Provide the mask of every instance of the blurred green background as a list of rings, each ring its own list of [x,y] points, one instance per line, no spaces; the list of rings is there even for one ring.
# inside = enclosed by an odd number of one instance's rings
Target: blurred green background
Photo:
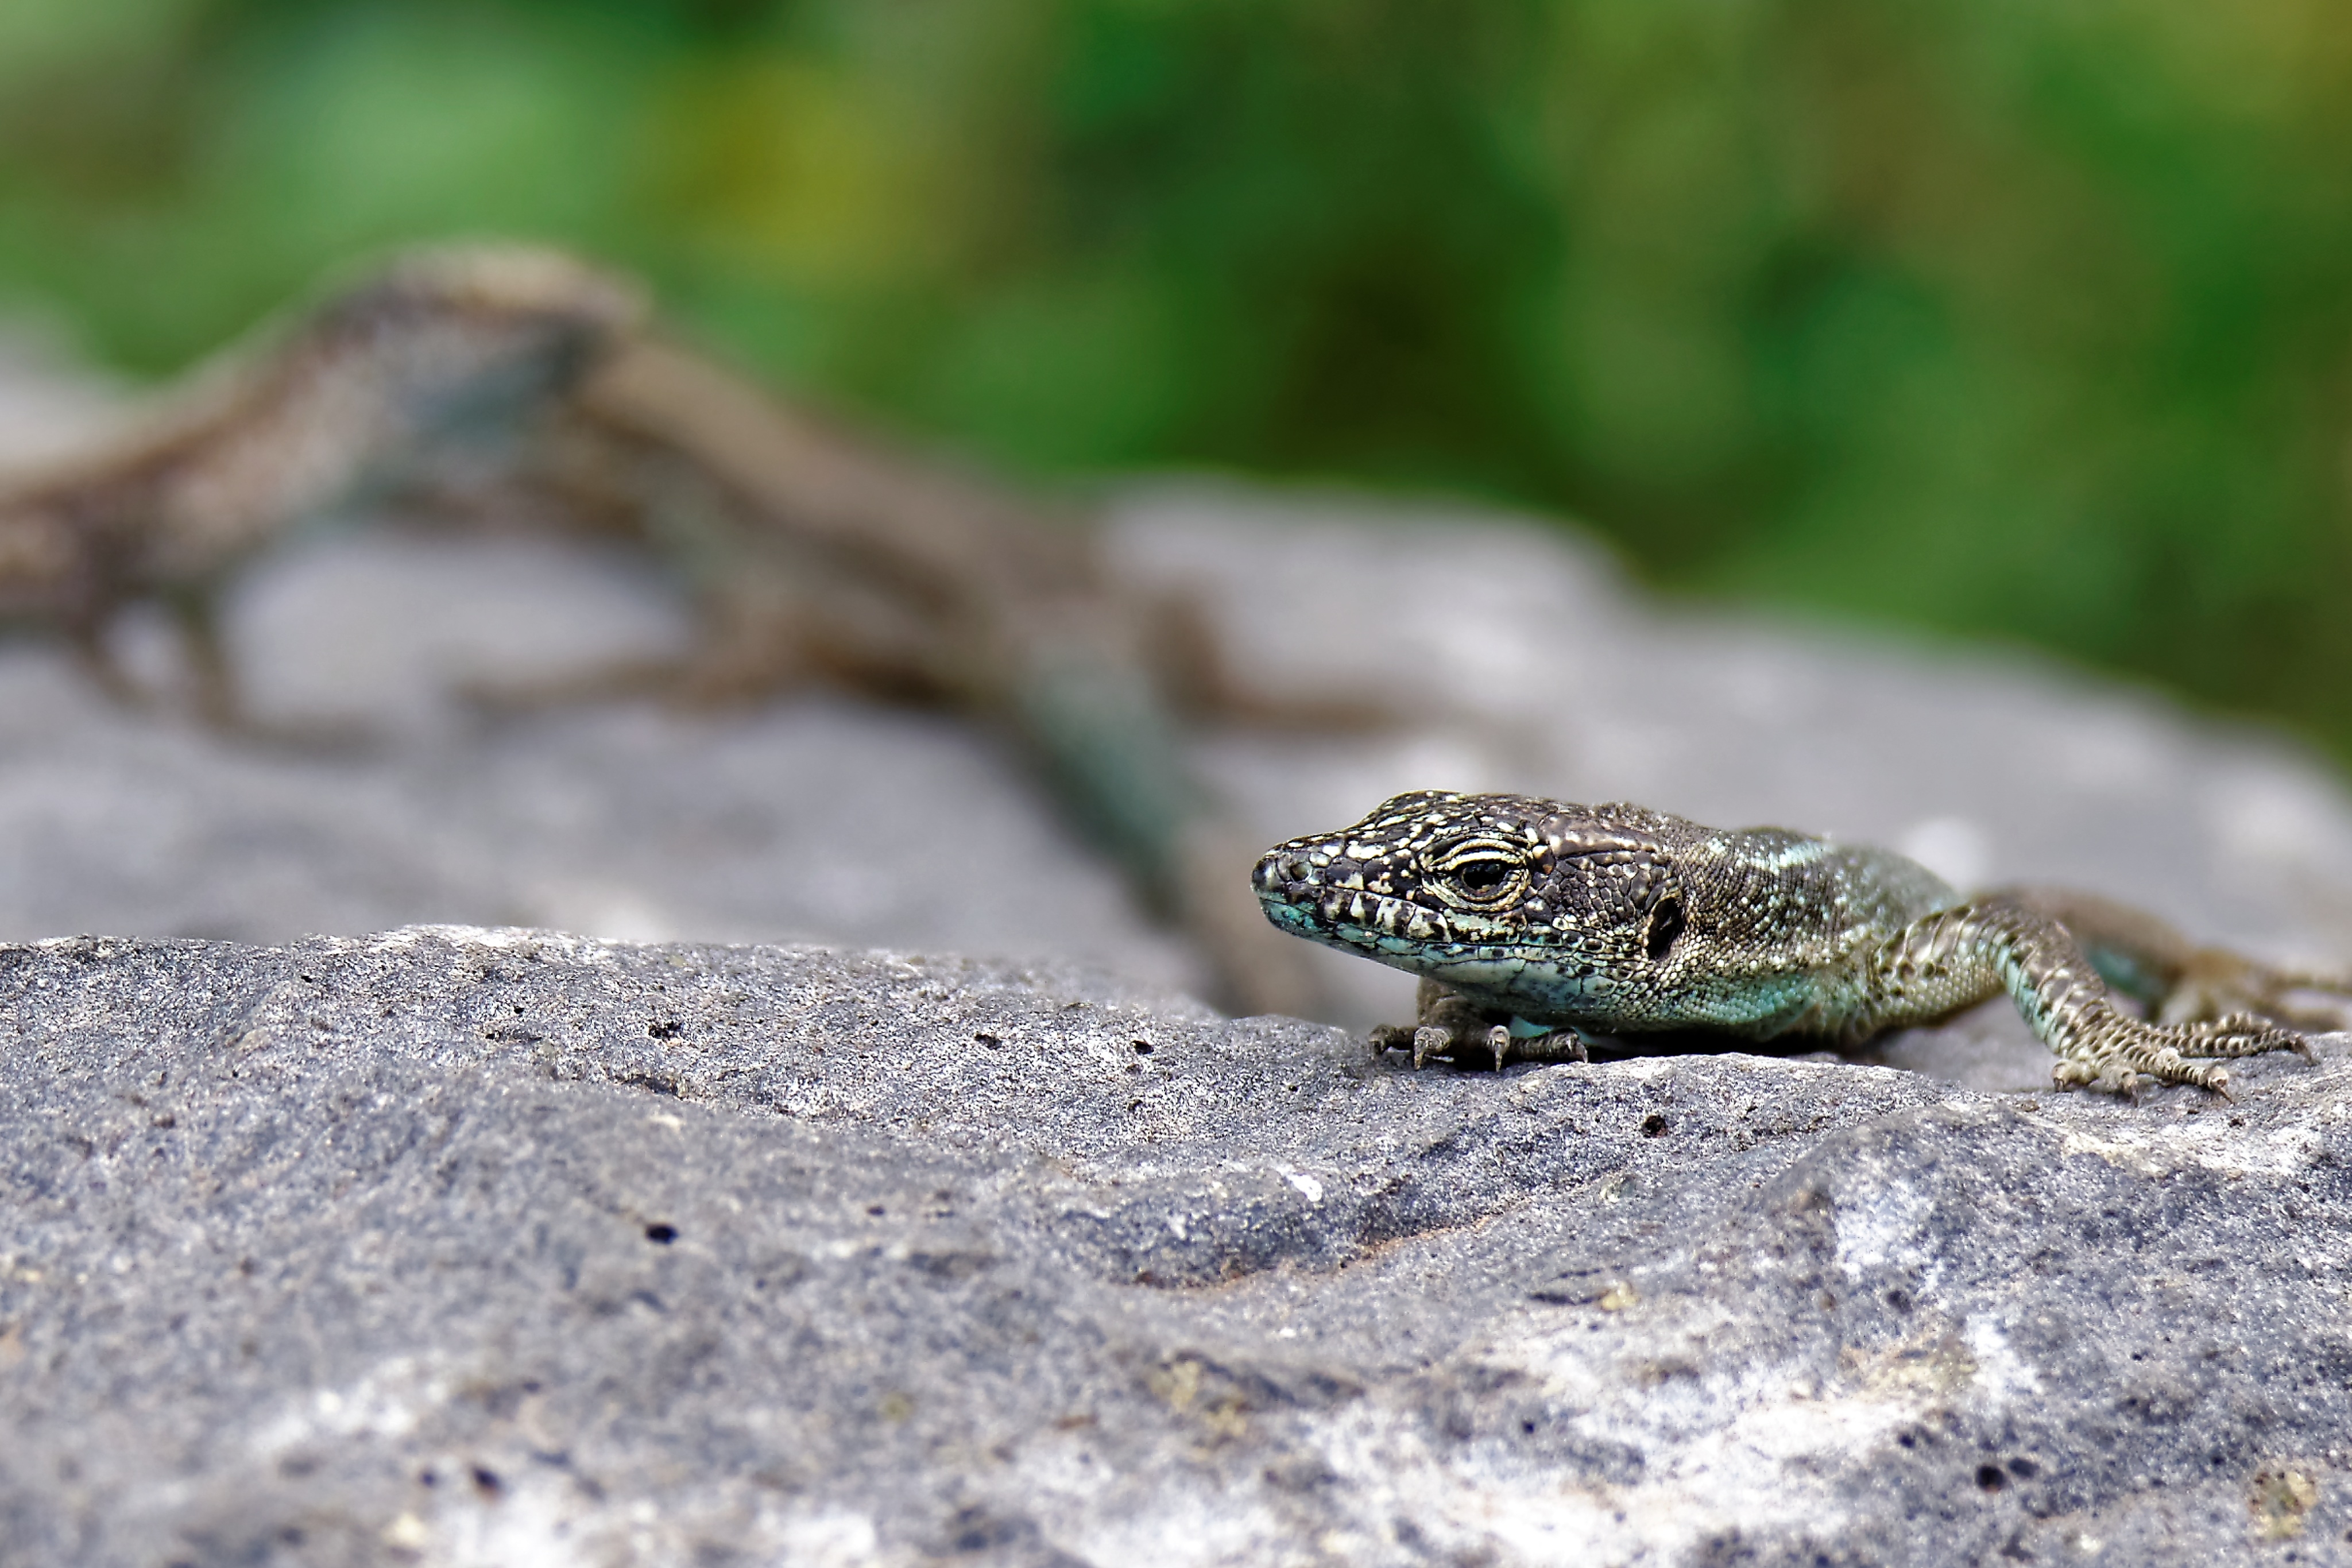
[[[49,314],[93,357],[143,373],[182,366],[352,254],[415,236],[517,233],[570,242],[645,270],[700,332],[768,371],[913,433],[1039,476],[1192,462],[1480,495],[1585,518],[1664,584],[2035,643],[2234,709],[2277,715],[2352,757],[2352,18],[2328,0],[7,0],[0,7],[0,312]]]

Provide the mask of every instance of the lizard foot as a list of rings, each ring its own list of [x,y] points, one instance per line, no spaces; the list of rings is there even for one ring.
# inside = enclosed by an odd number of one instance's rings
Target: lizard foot
[[[2211,1021],[2166,1026],[2146,1024],[2104,1009],[2084,1038],[2053,1066],[2053,1080],[2060,1088],[2084,1087],[2108,1092],[2131,1093],[2142,1080],[2193,1085],[2230,1099],[2231,1074],[2215,1061],[2277,1051],[2291,1051],[2309,1061],[2316,1059],[2307,1038],[2251,1013],[2235,1013]]]
[[[2179,1061],[2172,1072],[2143,1072],[2130,1065],[2112,1061],[2097,1064],[2064,1059],[2053,1065],[2053,1082],[2059,1090],[2083,1088],[2133,1099],[2144,1082],[2175,1082],[2207,1090],[2234,1103],[2229,1089],[2230,1076],[2223,1068]]]
[[[1508,1016],[1479,1006],[1448,987],[1424,978],[1420,988],[1417,1022],[1412,1026],[1382,1025],[1371,1030],[1369,1044],[1376,1056],[1391,1050],[1410,1050],[1417,1071],[1440,1055],[1459,1061],[1480,1055],[1491,1056],[1495,1070],[1499,1071],[1512,1060],[1538,1062],[1591,1060],[1584,1037],[1571,1026],[1546,1030],[1512,1020]]]
[[[1415,1071],[1423,1070],[1433,1056],[1450,1051],[1455,1042],[1454,1032],[1440,1026],[1423,1025],[1415,1029],[1412,1040],[1412,1061]]]
[[[1423,1024],[1414,1029],[1411,1040],[1414,1070],[1423,1070],[1433,1056],[1457,1056],[1474,1047],[1492,1052],[1496,1071],[1501,1070],[1511,1041],[1507,1027],[1499,1023],[1481,1029],[1451,1028],[1435,1024]]]
[[[1530,1061],[1591,1061],[1591,1056],[1587,1042],[1580,1031],[1571,1027],[1562,1027],[1542,1034],[1529,1037],[1514,1037],[1514,1051],[1520,1060]]]
[[[1433,1059],[1442,1057],[1457,1060],[1481,1054],[1491,1056],[1495,1071],[1500,1071],[1513,1060],[1532,1062],[1590,1061],[1589,1049],[1581,1034],[1573,1029],[1560,1029],[1532,1035],[1516,1034],[1507,1023],[1455,1022],[1411,1026],[1379,1025],[1371,1032],[1368,1042],[1375,1057],[1392,1050],[1410,1050],[1415,1070],[1423,1069]]]
[[[1369,1042],[1371,1053],[1377,1058],[1392,1050],[1405,1050],[1411,1051],[1415,1070],[1423,1069],[1433,1057],[1453,1054],[1458,1043],[1454,1031],[1442,1026],[1424,1024],[1417,1026],[1381,1025],[1372,1030]]]

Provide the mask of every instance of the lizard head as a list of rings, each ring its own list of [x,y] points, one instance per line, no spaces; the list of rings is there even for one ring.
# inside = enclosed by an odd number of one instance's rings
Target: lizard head
[[[361,361],[370,372],[365,386],[407,425],[426,434],[463,434],[471,426],[495,431],[587,376],[639,329],[646,314],[643,292],[632,281],[559,251],[529,246],[484,244],[417,248],[336,290],[290,325],[289,350],[273,359],[282,373],[300,374],[307,366]]]
[[[439,318],[466,319],[486,325],[524,322],[564,326],[583,333],[622,334],[640,326],[646,311],[643,292],[633,281],[559,250],[533,246],[487,244],[423,246],[400,254],[388,263],[334,291],[311,319],[343,332],[380,331],[383,322]]]
[[[1445,983],[1481,1003],[1539,1023],[1573,1023],[1639,1009],[1641,998],[1664,982],[1686,921],[1686,900],[1675,852],[1706,831],[1680,819],[1630,805],[1580,806],[1520,796],[1422,791],[1396,796],[1346,830],[1289,840],[1261,857],[1252,881],[1268,919],[1284,930]]]

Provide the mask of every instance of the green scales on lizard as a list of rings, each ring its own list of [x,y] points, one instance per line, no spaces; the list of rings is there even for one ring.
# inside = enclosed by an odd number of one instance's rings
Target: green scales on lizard
[[[2310,1057],[2308,1035],[2338,1020],[2288,1005],[2296,991],[2352,995],[2352,980],[2285,971],[2189,943],[2152,919],[2095,898],[2030,891],[1966,899],[1923,867],[1895,853],[1770,829],[1720,831],[1631,804],[1583,806],[1515,795],[1420,792],[1396,796],[1350,828],[1288,841],[1260,859],[1253,881],[1268,918],[1286,930],[1421,976],[1417,1024],[1375,1030],[1375,1048],[1411,1047],[1415,1063],[1462,1051],[1531,1060],[1585,1059],[1585,1037],[1702,1029],[1759,1040],[1789,1037],[1851,1046],[1885,1030],[1934,1021],[2006,990],[2057,1058],[2056,1082],[2127,1092],[2144,1076],[2224,1092],[2230,1077],[2215,1061],[2285,1049]],[[2116,1005],[2109,982],[2151,1006],[2146,1021]]]

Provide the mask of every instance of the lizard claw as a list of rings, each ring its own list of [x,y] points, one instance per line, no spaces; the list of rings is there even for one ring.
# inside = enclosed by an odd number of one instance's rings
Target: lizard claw
[[[2114,1094],[2129,1100],[2135,1097],[2140,1075],[2134,1068],[2119,1063],[2110,1062],[2098,1071],[2090,1083],[2090,1087],[2099,1092]]]
[[[1581,1032],[1573,1027],[1562,1026],[1542,1035],[1517,1040],[1518,1053],[1524,1061],[1556,1062],[1569,1061],[1590,1063],[1591,1057],[1587,1043]]]

